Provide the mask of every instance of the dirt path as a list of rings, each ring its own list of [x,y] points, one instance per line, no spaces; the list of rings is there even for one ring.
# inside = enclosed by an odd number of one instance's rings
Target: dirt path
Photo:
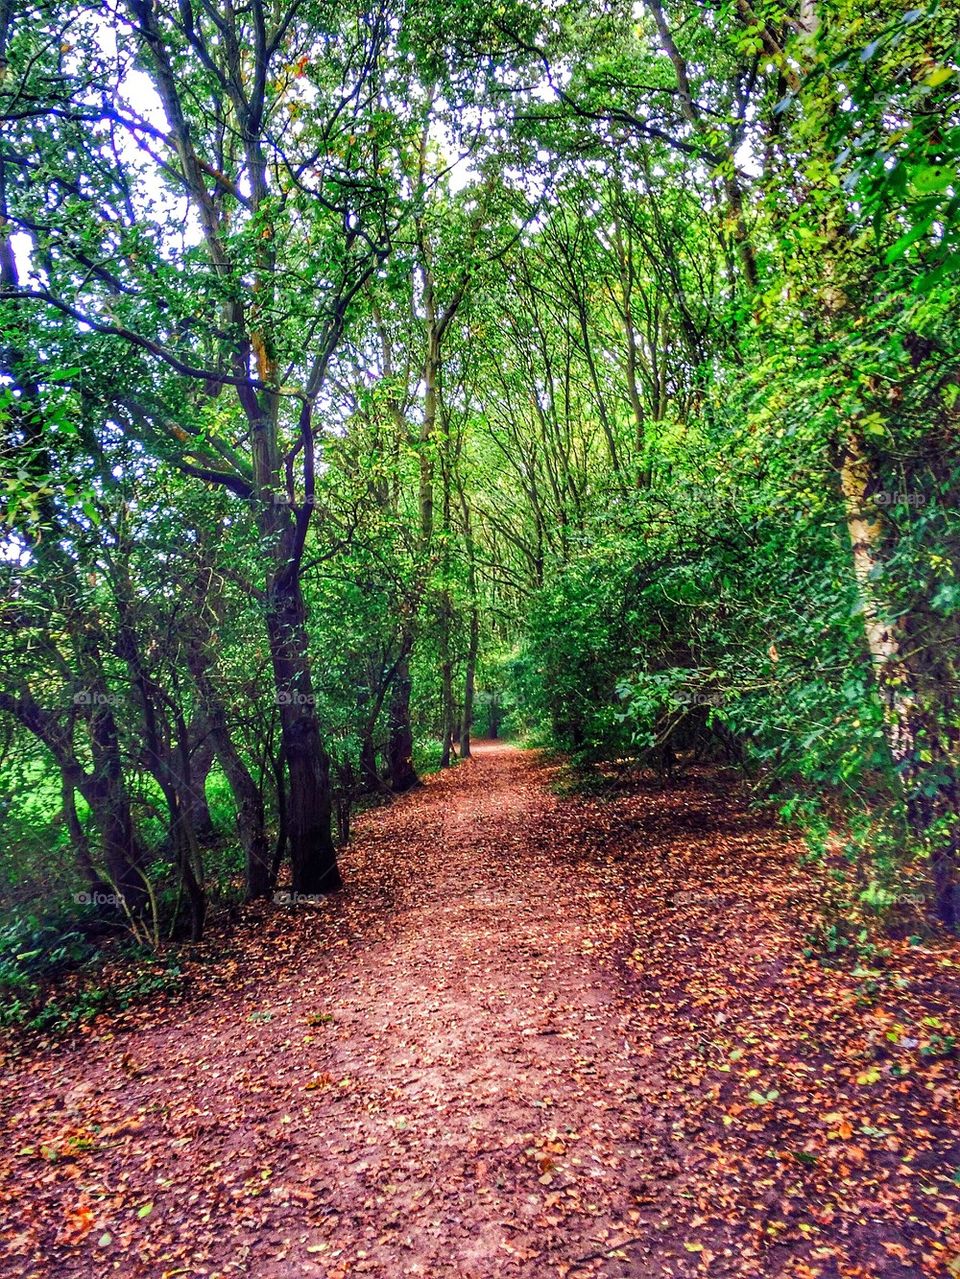
[[[798,938],[807,904],[797,896],[794,855],[762,820],[703,779],[609,801],[557,798],[547,786],[550,770],[534,757],[491,742],[475,758],[365,821],[343,864],[351,887],[335,902],[261,909],[217,991],[172,1009],[159,1005],[122,1034],[99,1028],[88,1041],[34,1058],[3,1083],[8,1121],[5,1276],[223,1277],[490,1276],[847,1275],[946,1273],[959,1191],[950,1182],[958,1072],[949,1054],[901,1077],[888,1068],[916,1046],[863,1055],[891,1026],[910,1045],[914,1018],[949,1015],[943,951],[923,951],[892,1007],[855,1009],[854,979],[803,959]]]

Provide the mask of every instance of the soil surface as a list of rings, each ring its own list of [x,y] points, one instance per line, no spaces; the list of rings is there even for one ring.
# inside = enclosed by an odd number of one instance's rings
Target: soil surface
[[[647,778],[604,797],[558,796],[555,766],[503,743],[480,743],[473,758],[362,821],[342,861],[348,889],[318,903],[273,903],[246,911],[230,958],[199,971],[186,1001],[155,1001],[124,1021],[101,1016],[87,1035],[7,1062],[0,1083],[5,1115],[0,1276],[149,1279],[178,1276],[341,1279],[345,1276],[567,1277],[960,1275],[957,1021],[960,956],[957,945],[892,943],[887,954],[830,967],[803,952],[821,891],[783,835],[720,776],[697,772],[660,786]]]

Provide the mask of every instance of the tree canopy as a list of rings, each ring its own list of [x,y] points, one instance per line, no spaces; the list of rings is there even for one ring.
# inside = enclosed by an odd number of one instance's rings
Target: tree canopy
[[[960,305],[960,32],[952,5],[665,0],[606,4],[403,0],[399,3],[44,0],[0,7],[0,453],[3,465],[0,630],[0,772],[4,785],[3,894],[28,913],[86,895],[146,942],[179,930],[200,937],[210,899],[334,891],[353,805],[414,787],[420,772],[469,755],[471,735],[519,734],[590,764],[668,772],[694,760],[743,769],[835,868],[835,940],[909,892],[927,925],[957,928],[958,768]]]

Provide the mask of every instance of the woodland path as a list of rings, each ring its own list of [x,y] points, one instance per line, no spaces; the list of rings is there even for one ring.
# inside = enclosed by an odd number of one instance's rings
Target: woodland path
[[[811,903],[797,892],[796,851],[718,778],[703,774],[664,787],[641,783],[616,799],[557,796],[550,788],[554,767],[502,743],[480,743],[475,757],[363,821],[343,861],[348,890],[315,906],[260,906],[235,934],[229,961],[195,965],[194,994],[171,1005],[158,1000],[117,1027],[102,1019],[87,1038],[7,1064],[1,1082],[6,1120],[0,1275],[78,1279],[248,1275],[266,1279],[420,1276],[489,1279],[494,1276],[909,1275],[947,1273],[958,1191],[949,1187],[958,1074],[948,1059],[892,1076],[888,1065],[917,1046],[871,1055],[871,1045],[927,1016],[948,1015],[957,971],[935,947],[913,956],[907,989],[861,1010],[854,976],[803,959],[800,940]]]

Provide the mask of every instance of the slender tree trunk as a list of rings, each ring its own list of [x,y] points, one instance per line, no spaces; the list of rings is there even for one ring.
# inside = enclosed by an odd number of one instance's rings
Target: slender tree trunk
[[[471,734],[474,710],[476,668],[479,651],[480,627],[474,538],[470,507],[462,485],[459,494],[463,521],[464,541],[468,573],[467,582],[470,599],[469,634],[465,668],[463,706],[460,730],[460,753],[463,760],[471,756]]]
[[[271,860],[267,835],[263,797],[234,742],[229,729],[225,705],[215,691],[209,675],[208,661],[204,653],[194,650],[189,659],[193,677],[202,701],[209,735],[231,790],[235,805],[237,830],[245,858],[245,895],[247,901],[270,895],[271,887]]]
[[[195,721],[191,725],[190,735],[193,746],[190,759],[192,790],[189,807],[189,819],[198,839],[205,843],[212,840],[216,833],[205,790],[205,784],[211,770],[216,753],[213,738],[206,723]]]
[[[119,894],[126,908],[134,918],[142,917],[146,911],[149,897],[146,886],[146,878],[143,870],[144,852],[137,838],[128,798],[122,780],[116,777],[102,778],[81,782],[78,787],[90,807],[100,837],[103,857],[113,891]]]
[[[899,765],[907,758],[913,746],[911,682],[905,669],[892,609],[879,597],[877,583],[882,577],[882,545],[884,534],[883,522],[867,496],[872,484],[872,470],[861,438],[851,433],[847,439],[841,464],[840,479],[852,552],[853,569],[861,599],[866,640],[884,709],[887,737],[894,760]]]
[[[63,811],[78,869],[86,882],[92,896],[109,895],[111,886],[98,872],[94,863],[87,836],[80,821],[76,808],[74,784],[64,776],[62,784]]]
[[[245,896],[248,901],[268,896],[271,890],[271,859],[266,829],[263,799],[242,759],[231,743],[218,752],[234,797],[238,835],[245,854]]]
[[[757,288],[759,276],[755,255],[745,220],[743,204],[743,191],[737,174],[734,156],[730,154],[723,165],[722,183],[733,240],[739,258],[741,270],[746,283],[751,290]],[[677,81],[679,106],[684,117],[697,133],[703,134],[708,127],[692,92],[687,65],[675,42],[660,0],[649,0],[650,5],[663,47],[673,65]]]
[[[101,840],[103,856],[112,884],[132,916],[141,917],[146,910],[149,896],[143,867],[146,856],[137,836],[122,770],[117,729],[109,703],[102,702],[94,707],[90,719],[90,731],[93,774],[78,781],[77,785],[91,809]]]
[[[375,792],[380,789],[380,779],[377,767],[376,750],[373,734],[373,728],[369,725],[365,725],[362,738],[359,763],[361,784],[364,790],[368,792]]]
[[[183,713],[149,671],[143,656],[136,624],[135,596],[128,573],[128,559],[113,565],[111,580],[119,615],[118,653],[126,662],[133,686],[139,694],[143,728],[144,762],[162,790],[168,808],[170,846],[191,908],[191,939],[200,940],[206,914],[206,896],[202,881],[202,860],[196,834],[191,819],[195,807],[196,795],[191,775],[190,736]],[[175,736],[171,718],[177,727]]]
[[[419,781],[413,763],[413,739],[410,710],[411,683],[407,659],[403,658],[397,667],[390,699],[389,712],[389,735],[386,756],[387,776],[390,787],[395,793],[402,793],[418,785]]]
[[[275,889],[278,881],[280,869],[288,849],[286,763],[284,747],[282,741],[276,754],[270,753],[274,780],[277,808],[277,831],[270,874],[270,891]]]
[[[449,592],[444,591],[442,596],[441,613],[441,703],[442,737],[441,767],[445,768],[450,765],[452,756],[452,745],[456,731],[455,713],[453,689],[453,663],[450,649],[451,643],[452,609]]]
[[[956,765],[956,744],[938,722],[934,707],[924,705],[918,691],[918,681],[906,653],[904,629],[910,619],[898,618],[894,606],[879,595],[878,583],[883,581],[885,526],[869,496],[875,485],[870,459],[861,438],[852,431],[847,438],[841,463],[840,477],[852,550],[853,570],[860,594],[866,642],[883,708],[887,744],[903,789],[911,832],[928,853],[934,887],[934,911],[946,928],[958,928],[958,848],[960,833],[958,802],[960,795]]]
[[[336,815],[337,841],[339,847],[344,847],[349,843],[351,835],[351,819],[356,783],[356,779],[350,758],[345,758],[342,763],[334,762],[333,768],[337,781],[334,793],[334,806]]]
[[[292,872],[292,890],[297,893],[314,894],[334,891],[342,887],[331,827],[332,811],[329,758],[323,745],[315,705],[308,654],[304,607],[298,581],[286,579],[272,589],[267,622],[289,784],[286,813]]]
[[[428,317],[426,339],[427,347],[424,370],[424,407],[420,435],[420,466],[419,497],[421,538],[425,549],[429,547],[433,536],[434,516],[434,463],[431,453],[436,425],[438,392],[437,381],[440,358],[440,349],[434,305],[432,277],[426,277],[429,281],[424,288],[425,303]]]
[[[499,738],[502,716],[502,711],[499,702],[498,696],[495,690],[491,695],[489,707],[489,729],[490,737],[495,740]]]
[[[381,666],[376,677],[370,677],[373,688],[372,699],[367,708],[366,718],[361,729],[361,745],[359,765],[361,790],[370,794],[383,791],[383,783],[377,768],[377,754],[374,736],[384,703],[393,686],[398,668],[406,659],[412,645],[412,634],[401,634],[401,641],[396,661],[385,670]]]
[[[178,869],[186,892],[190,910],[190,935],[192,941],[199,941],[202,937],[206,916],[207,905],[205,888],[200,877],[201,871],[200,851],[196,836],[189,819],[189,792],[186,788],[172,792],[168,799],[171,822],[171,835],[174,845]]]
[[[479,612],[475,603],[471,609],[469,637],[464,683],[463,709],[460,732],[460,754],[462,759],[471,758],[471,734],[473,719],[475,691],[475,676],[479,645]]]
[[[189,768],[189,751],[186,726],[181,720],[183,735],[179,749],[162,738],[145,676],[143,687],[147,766],[163,792],[168,811],[170,847],[190,907],[190,936],[196,942],[202,937],[206,913],[206,896],[202,880],[202,861],[198,840],[191,821],[195,795]]]
[[[634,417],[635,433],[634,449],[638,460],[635,481],[637,488],[648,487],[650,482],[649,471],[642,461],[646,444],[646,428],[645,413],[638,378],[638,354],[636,333],[633,316],[633,290],[635,275],[632,248],[629,244],[625,245],[619,224],[614,222],[614,244],[618,259],[621,293],[620,313],[625,341],[625,373],[629,400]]]
[[[442,663],[441,674],[442,712],[442,747],[440,765],[443,768],[449,767],[453,757],[453,744],[456,733],[456,721],[453,694],[452,663],[447,660]]]

